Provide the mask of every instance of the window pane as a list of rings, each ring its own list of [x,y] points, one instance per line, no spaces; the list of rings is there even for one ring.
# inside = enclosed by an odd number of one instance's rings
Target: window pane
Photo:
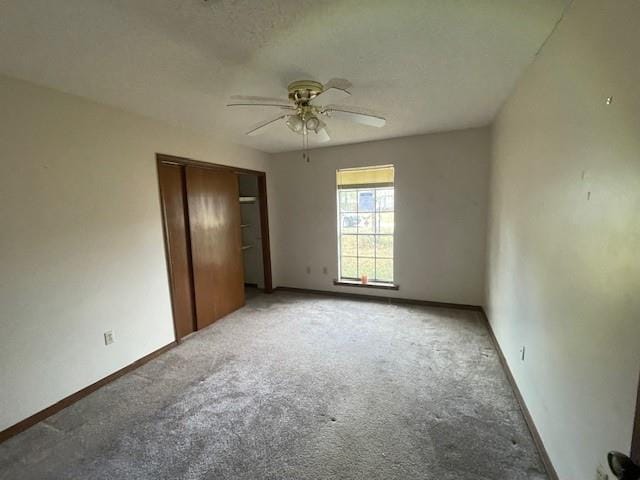
[[[338,197],[340,269],[340,278],[351,280],[361,280],[362,276],[366,276],[369,281],[394,282],[393,266],[395,217],[394,212],[395,191],[393,187],[373,187],[367,188],[351,188],[339,189],[337,193]]]
[[[378,226],[378,233],[385,234],[393,234],[394,230],[394,212],[384,212],[377,214]]]
[[[354,278],[352,279],[358,278],[357,267],[357,258],[353,257],[341,257],[341,264],[340,262],[341,270],[341,278]]]
[[[393,282],[393,260],[389,259],[376,259],[376,280],[380,281],[389,282]]]
[[[358,235],[358,250],[357,255],[360,257],[373,257],[375,253],[375,235]]]
[[[376,195],[376,211],[394,211],[394,191],[391,187],[391,189],[381,189],[377,190]]]
[[[358,222],[358,233],[362,234],[363,233],[374,233],[374,213],[366,213],[364,214],[358,214],[359,221]]]
[[[376,237],[376,257],[382,257],[393,258],[393,235],[381,235]]]
[[[340,202],[340,212],[357,212],[357,193],[354,191],[349,191],[339,190]]]
[[[341,234],[353,234],[357,233],[357,228],[359,220],[359,216],[356,214],[341,214]]]
[[[361,191],[358,191],[358,212],[373,212],[375,209],[375,198],[373,190],[365,190]]]
[[[341,249],[340,251],[342,256],[357,256],[357,235],[341,235]]]
[[[366,275],[370,281],[374,280],[375,268],[375,263],[374,259],[370,258],[358,258],[358,272],[360,279],[364,275]]]

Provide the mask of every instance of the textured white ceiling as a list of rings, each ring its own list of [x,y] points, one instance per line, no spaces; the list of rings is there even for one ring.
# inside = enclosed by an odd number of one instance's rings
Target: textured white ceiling
[[[379,129],[331,120],[332,145],[476,126],[488,124],[561,15],[566,0],[360,0],[331,1],[311,0],[0,0],[0,72],[218,136],[268,152],[300,149],[300,138],[283,125],[255,138],[243,134],[249,127],[278,113],[268,109],[234,110],[224,107],[232,94],[286,97],[286,86],[292,80],[309,78],[325,82],[333,77],[351,80],[353,94],[347,103],[386,115],[388,126]]]

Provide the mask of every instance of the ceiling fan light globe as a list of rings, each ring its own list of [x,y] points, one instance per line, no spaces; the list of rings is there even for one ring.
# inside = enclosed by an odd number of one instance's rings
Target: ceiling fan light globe
[[[304,123],[302,119],[297,115],[293,115],[288,117],[286,124],[292,131],[296,133],[300,133],[303,129],[304,127]]]
[[[313,131],[317,131],[320,125],[320,121],[317,117],[313,116],[307,119],[305,123],[306,129],[309,130]]]

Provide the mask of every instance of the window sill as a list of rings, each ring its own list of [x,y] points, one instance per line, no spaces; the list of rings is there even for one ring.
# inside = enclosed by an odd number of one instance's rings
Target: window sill
[[[359,281],[341,280],[334,280],[334,285],[341,286],[357,287],[366,288],[378,289],[391,290],[399,290],[399,285],[395,284],[388,283],[370,282],[365,284]]]

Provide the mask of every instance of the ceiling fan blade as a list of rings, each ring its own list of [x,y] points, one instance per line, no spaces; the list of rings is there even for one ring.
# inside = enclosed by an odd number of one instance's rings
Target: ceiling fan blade
[[[267,130],[266,127],[270,126],[283,119],[287,117],[287,115],[279,115],[278,117],[262,122],[256,125],[246,132],[246,135],[253,136],[263,133]]]
[[[230,103],[225,106],[230,107],[274,107],[283,109],[288,110],[295,110],[295,107],[291,105],[279,103],[267,103],[269,102],[261,103],[236,102],[234,103]]]
[[[332,118],[342,119],[369,126],[378,127],[378,128],[383,127],[386,123],[386,118],[376,115],[358,112],[349,108],[351,107],[327,106],[321,112],[328,115]]]
[[[313,105],[328,104],[341,101],[352,94],[344,88],[339,87],[335,86],[325,86],[325,90],[321,93],[312,99],[309,103]]]
[[[281,104],[289,104],[289,100],[286,98],[267,97],[259,96],[233,95],[229,98],[234,102],[241,103],[266,103],[270,104],[274,103]]]
[[[353,86],[351,82],[349,80],[340,78],[333,78],[328,81],[324,84],[325,89],[332,88],[338,88],[344,90],[348,90]]]
[[[321,129],[319,129],[314,138],[319,142],[321,143],[325,143],[329,141],[331,139],[327,130],[326,127]]]

